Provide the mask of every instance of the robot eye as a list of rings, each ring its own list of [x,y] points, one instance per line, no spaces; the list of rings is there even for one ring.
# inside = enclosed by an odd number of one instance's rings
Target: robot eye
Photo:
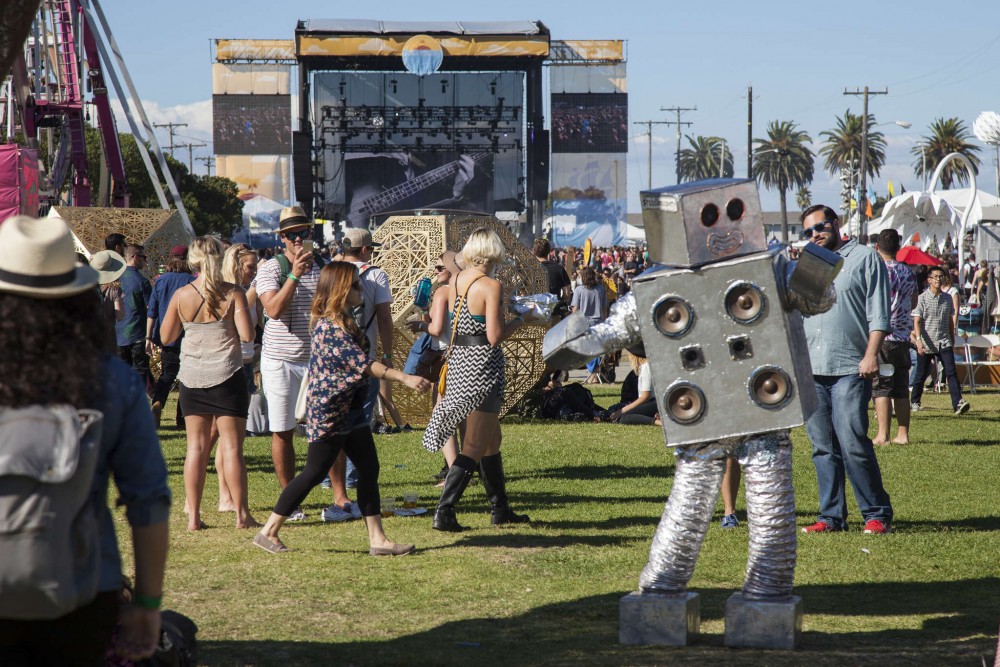
[[[745,206],[743,201],[737,198],[734,198],[727,203],[726,210],[727,217],[734,222],[740,221],[745,216]]]
[[[701,210],[700,219],[703,226],[708,227],[712,227],[720,219],[720,212],[718,207],[714,204],[708,202]]]

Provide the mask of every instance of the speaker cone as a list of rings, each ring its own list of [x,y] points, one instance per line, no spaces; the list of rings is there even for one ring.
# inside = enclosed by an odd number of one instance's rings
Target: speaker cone
[[[725,297],[725,308],[730,317],[742,324],[750,324],[757,320],[764,314],[767,301],[763,293],[757,286],[750,283],[741,282],[733,285],[727,290]]]
[[[693,324],[695,317],[694,310],[690,304],[679,296],[671,295],[662,298],[654,305],[653,310],[654,324],[659,331],[669,337],[679,337],[688,331]]]
[[[783,407],[792,397],[792,382],[789,376],[784,370],[773,366],[757,369],[750,378],[748,389],[752,400],[759,406],[766,409],[777,409]]]
[[[664,400],[667,415],[671,421],[683,425],[693,424],[701,419],[707,406],[707,401],[701,389],[690,383],[683,382],[674,385],[667,390]]]

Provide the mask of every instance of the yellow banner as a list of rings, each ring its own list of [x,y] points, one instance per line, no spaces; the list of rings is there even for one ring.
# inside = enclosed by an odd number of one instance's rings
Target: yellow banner
[[[582,61],[610,61],[619,62],[624,61],[624,40],[552,40],[549,59],[555,61],[577,62]]]
[[[438,39],[445,56],[507,57],[518,56],[540,56],[544,57],[549,55],[549,44],[547,36],[521,37],[447,36]],[[364,37],[324,37],[302,36],[297,37],[297,53],[299,57],[325,56],[393,56],[402,57],[403,46],[412,35],[405,35],[397,37],[368,36]]]
[[[216,57],[217,61],[234,60],[281,60],[294,61],[296,57],[293,40],[269,39],[216,39]]]

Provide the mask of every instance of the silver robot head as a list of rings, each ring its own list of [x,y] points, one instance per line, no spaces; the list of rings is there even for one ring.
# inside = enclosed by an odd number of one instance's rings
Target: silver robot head
[[[709,179],[640,192],[643,214],[642,219],[651,260],[657,263],[681,267],[694,267],[767,250],[757,187],[755,181],[746,179]]]

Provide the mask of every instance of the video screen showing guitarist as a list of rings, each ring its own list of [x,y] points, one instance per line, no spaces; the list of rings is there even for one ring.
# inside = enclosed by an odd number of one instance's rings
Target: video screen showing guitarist
[[[345,198],[347,205],[346,219],[350,227],[367,227],[372,215],[393,211],[420,209],[454,209],[488,213],[493,213],[493,154],[489,152],[463,154],[447,151],[426,151],[428,152],[370,153],[345,154]]]

